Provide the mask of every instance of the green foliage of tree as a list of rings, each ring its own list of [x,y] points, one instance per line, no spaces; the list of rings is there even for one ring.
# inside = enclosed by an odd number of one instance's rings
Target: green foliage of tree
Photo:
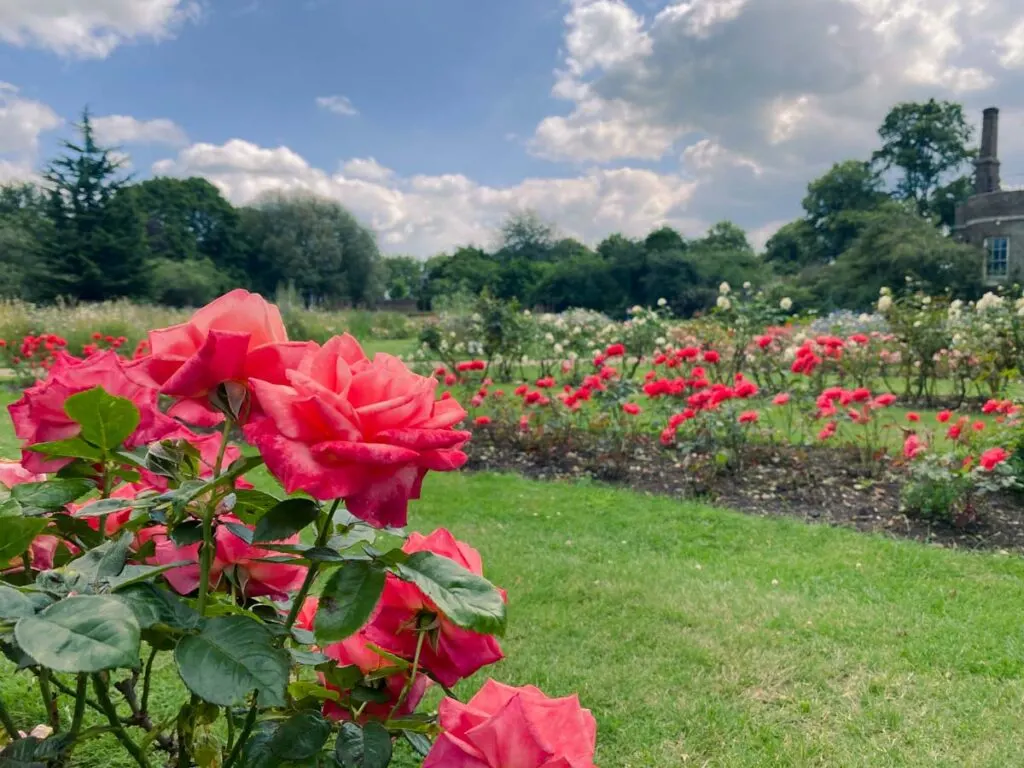
[[[41,266],[43,244],[51,239],[51,223],[46,214],[46,196],[38,186],[28,183],[17,183],[0,187],[0,297],[19,298],[27,295]]]
[[[822,262],[821,250],[816,230],[807,219],[799,219],[784,225],[767,241],[763,260],[780,275],[793,275],[813,264]]]
[[[372,305],[383,295],[385,274],[373,233],[361,224],[337,202],[309,195],[270,193],[253,205],[242,210],[242,229],[247,242],[248,270],[255,288],[271,296],[280,285],[293,285],[307,305],[335,305],[347,303],[358,306]]]
[[[189,261],[207,259],[219,270],[237,282],[245,282],[246,262],[239,213],[208,180],[197,178],[179,179],[162,177],[144,181],[128,188],[144,219],[146,238],[150,254],[154,257],[176,261]]]
[[[151,283],[149,294],[153,301],[163,305],[197,307],[206,304],[232,287],[231,281],[209,258],[192,258],[181,261],[163,257],[150,260],[149,273]]]
[[[882,172],[892,171],[897,174],[892,196],[896,199],[912,202],[920,215],[939,217],[943,210],[944,189],[961,177],[961,169],[977,154],[969,147],[973,131],[965,117],[962,105],[947,101],[938,101],[933,98],[923,103],[907,102],[896,105],[886,116],[879,130],[883,146],[873,154],[872,161]],[[961,184],[955,190],[964,189]]]
[[[915,207],[893,202],[876,211],[862,213],[863,229],[858,238],[822,276],[827,292],[828,304],[868,310],[874,303],[882,286],[902,286],[908,275],[932,293],[950,292],[955,297],[972,298],[981,293],[982,255],[979,249],[958,242],[944,235],[927,219],[918,214]]]
[[[385,276],[385,287],[388,297],[393,300],[412,299],[419,299],[422,291],[424,276],[424,262],[411,256],[388,256],[383,259],[382,264]]]
[[[834,164],[830,170],[809,184],[807,193],[802,202],[806,215],[806,220],[813,229],[817,240],[816,257],[826,263],[838,257],[858,236],[860,219],[850,213],[874,210],[889,199],[883,190],[881,180],[868,163],[855,160]]]
[[[546,221],[534,211],[527,210],[511,213],[501,224],[499,236],[500,245],[497,254],[500,261],[522,260],[531,262],[550,261],[552,256],[552,248],[555,242],[555,230],[553,225]]]
[[[41,260],[44,268],[36,275],[35,295],[47,299],[64,295],[86,300],[101,300],[115,297],[144,295],[147,286],[146,265],[147,252],[142,218],[132,196],[124,192],[130,180],[120,174],[121,162],[112,153],[112,149],[101,146],[96,142],[89,114],[86,110],[77,128],[81,140],[62,142],[65,153],[51,162],[44,175],[48,195],[47,214],[52,223],[50,235],[42,248]]]

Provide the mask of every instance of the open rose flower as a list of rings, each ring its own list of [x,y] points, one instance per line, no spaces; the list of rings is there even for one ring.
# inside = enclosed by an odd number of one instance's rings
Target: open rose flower
[[[458,627],[446,618],[433,603],[418,587],[389,574],[376,612],[364,631],[370,642],[406,659],[413,660],[417,643],[417,619],[424,615],[437,616],[437,640],[422,643],[420,659],[422,668],[443,684],[450,687],[479,669],[502,659],[503,654],[495,637]],[[440,529],[425,537],[413,532],[402,548],[405,553],[428,551],[449,558],[473,573],[482,576],[483,570],[479,553],[467,544],[457,541],[446,529]]]
[[[23,466],[32,473],[52,473],[69,463],[72,459],[52,459],[26,448],[34,444],[71,439],[79,434],[81,427],[67,415],[64,409],[65,401],[72,395],[101,386],[109,394],[131,400],[140,412],[140,424],[125,442],[125,447],[132,448],[186,432],[181,424],[158,411],[156,390],[140,385],[128,377],[120,359],[115,352],[105,351],[83,360],[60,352],[46,379],[26,389],[21,399],[8,407],[17,437],[23,441]]]
[[[258,295],[236,288],[197,311],[188,322],[149,332],[150,354],[131,364],[131,373],[140,381],[158,388],[163,394],[180,399],[169,413],[202,426],[211,426],[222,419],[209,404],[208,396],[222,383],[232,382],[244,384],[256,375],[265,380],[284,382],[284,370],[295,366],[308,350],[317,346],[312,342],[290,342],[278,308]]]
[[[250,597],[268,596],[275,599],[283,599],[300,587],[306,572],[305,567],[263,561],[281,554],[248,544],[223,524],[217,527],[214,534],[216,548],[210,574],[210,585],[217,586],[225,572],[231,571],[235,583],[239,585],[243,593]],[[178,562],[190,563],[167,571],[164,575],[173,589],[184,596],[194,592],[200,585],[199,542],[180,547],[172,541],[162,525],[141,529],[136,540],[140,546],[152,540],[156,553],[147,559],[147,564],[162,565]],[[220,523],[241,523],[237,518],[225,515],[219,518]],[[300,536],[296,535],[279,543],[298,544]]]
[[[301,490],[320,500],[343,498],[350,513],[378,527],[406,525],[408,500],[419,498],[422,479],[428,470],[447,471],[461,467],[467,456],[460,450],[470,433],[453,429],[467,414],[454,399],[436,399],[437,380],[412,373],[398,358],[380,353],[371,361],[351,335],[335,337],[287,373],[287,386],[256,378],[252,383],[262,416],[253,420],[245,429],[246,438],[259,449],[269,470],[280,480],[289,493]]]
[[[321,649],[323,654],[337,662],[340,667],[357,666],[364,675],[372,675],[383,669],[394,667],[394,662],[382,656],[370,648],[364,630],[340,642],[331,644]],[[377,720],[386,720],[405,689],[408,679],[408,672],[400,672],[376,681],[377,689],[389,698],[386,702],[366,702],[358,721]],[[397,717],[407,715],[415,711],[431,682],[426,675],[419,674],[395,713]],[[296,627],[313,631],[318,598],[307,598],[296,620]],[[326,717],[335,720],[348,720],[352,717],[348,709],[332,701],[325,701],[323,710]],[[327,689],[345,693],[327,681],[324,675],[320,673],[320,681]]]
[[[589,710],[582,708],[577,696],[550,698],[534,686],[511,687],[489,679],[476,695],[464,704],[449,698],[442,700],[439,709],[439,721],[443,730],[423,764],[423,768],[575,768],[592,768],[596,743],[596,721]]]

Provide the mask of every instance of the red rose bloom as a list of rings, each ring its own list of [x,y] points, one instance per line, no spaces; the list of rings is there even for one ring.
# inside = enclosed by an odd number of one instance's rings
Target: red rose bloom
[[[64,404],[69,396],[100,386],[109,394],[131,400],[140,412],[140,424],[125,442],[125,447],[132,448],[188,432],[180,424],[157,409],[157,391],[140,385],[128,378],[119,356],[111,351],[105,351],[83,360],[60,352],[46,379],[33,385],[24,391],[22,398],[8,407],[17,437],[23,440],[23,448],[40,443],[71,439],[79,434],[81,427],[65,413]],[[24,449],[22,463],[29,472],[52,473],[69,463],[72,459],[48,459],[43,454]]]
[[[428,470],[449,471],[461,467],[467,457],[460,449],[470,434],[451,428],[467,416],[455,399],[435,400],[437,381],[411,372],[398,358],[380,353],[371,362],[356,341],[348,334],[333,338],[286,374],[287,386],[256,379],[251,384],[262,414],[245,427],[246,438],[260,450],[268,468],[290,493],[301,490],[320,500],[343,498],[350,513],[378,527],[405,526],[409,499],[419,498],[422,479]]]
[[[622,409],[626,414],[635,416],[640,414],[641,410],[640,406],[634,403],[627,403],[622,406]]]
[[[448,698],[441,701],[438,719],[443,730],[423,764],[423,768],[575,768],[592,768],[596,742],[596,722],[590,711],[581,707],[578,696],[551,699],[533,686],[515,688],[488,679],[476,695],[465,704]]]
[[[1005,461],[1009,458],[1010,454],[1007,450],[1001,447],[995,447],[987,450],[982,453],[979,462],[981,467],[988,471],[992,471],[997,465]]]
[[[757,411],[747,411],[740,414],[738,418],[739,423],[743,424],[752,423],[756,423],[759,419],[759,415]]]
[[[624,356],[626,351],[625,346],[621,343],[615,343],[608,346],[605,351],[605,357],[619,357]]]
[[[497,662],[504,657],[498,642],[494,637],[458,627],[449,621],[418,587],[389,574],[376,613],[364,631],[369,641],[406,659],[413,660],[417,643],[416,620],[423,613],[438,616],[437,642],[423,642],[421,650],[421,668],[445,685],[452,687],[460,680],[471,675],[483,666]],[[477,575],[482,575],[483,569],[479,553],[467,544],[457,541],[446,529],[440,529],[425,537],[413,532],[401,550],[407,553],[429,551],[452,560]]]
[[[216,424],[223,418],[213,411],[208,402],[208,394],[224,382],[244,383],[255,377],[283,384],[285,370],[295,367],[308,350],[317,346],[312,342],[290,342],[278,308],[258,295],[237,288],[197,311],[187,323],[149,332],[150,354],[133,363],[131,372],[140,382],[158,387],[163,394],[182,399],[169,413],[204,426]]]
[[[490,417],[485,415],[481,415],[474,419],[474,424],[481,427],[491,425],[492,421]]]

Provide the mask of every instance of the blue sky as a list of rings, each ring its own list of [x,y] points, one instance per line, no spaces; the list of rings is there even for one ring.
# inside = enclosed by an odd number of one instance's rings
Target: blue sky
[[[934,97],[960,99],[974,115],[992,103],[1004,107],[1003,157],[1008,176],[1024,175],[1024,118],[1024,17],[1015,0],[314,0],[4,0],[0,10],[0,179],[31,178],[87,103],[104,135],[127,151],[135,174],[206,175],[239,205],[271,190],[301,190],[336,198],[376,229],[383,249],[425,256],[467,242],[486,243],[507,212],[531,207],[572,235],[593,243],[614,230],[637,236],[666,222],[694,236],[719,219],[734,219],[760,244],[782,223],[797,215],[805,184],[837,160],[869,156],[883,114],[896,100]]]

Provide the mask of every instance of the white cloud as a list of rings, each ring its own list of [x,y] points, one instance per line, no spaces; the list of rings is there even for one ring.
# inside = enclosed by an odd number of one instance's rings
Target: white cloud
[[[38,147],[40,134],[54,129],[61,125],[62,120],[50,107],[41,102],[19,96],[19,89],[10,84],[0,82],[0,154],[11,154],[26,158],[33,157]]]
[[[341,169],[343,174],[350,177],[375,182],[385,181],[393,176],[394,172],[377,162],[374,157],[367,158],[353,158],[342,164]]]
[[[763,172],[763,168],[755,161],[726,149],[716,141],[711,139],[703,139],[683,149],[681,159],[685,165],[698,173],[710,172],[723,167],[730,166],[749,169],[756,176],[760,176]]]
[[[169,37],[180,22],[199,15],[198,0],[1,0],[0,5],[0,40],[16,45],[46,48],[62,55],[86,58],[104,58],[121,44],[143,38],[158,39]]]
[[[359,114],[358,110],[354,107],[349,98],[337,94],[332,96],[324,96],[316,98],[316,104],[321,108],[338,115],[347,116],[354,116]]]
[[[643,19],[633,11],[631,7],[621,0],[573,0],[573,7],[565,18],[567,29],[566,37],[567,65],[574,74],[583,74],[595,67],[609,69],[623,63],[641,58],[649,54],[651,49],[650,41],[643,29]]]
[[[127,115],[111,115],[92,118],[92,122],[98,141],[102,144],[112,145],[131,144],[164,144],[172,146],[182,146],[188,143],[188,139],[183,129],[169,119],[162,118],[149,120],[141,120]]]
[[[1001,53],[1000,60],[1001,65],[1007,69],[1024,68],[1024,18],[1006,33],[1005,37],[1000,42]]]
[[[512,209],[536,209],[558,222],[561,231],[592,243],[615,231],[640,237],[657,225],[690,226],[686,209],[698,185],[677,175],[630,168],[590,170],[577,176],[562,178],[531,178],[506,187],[485,186],[458,174],[402,177],[393,174],[377,179],[358,178],[344,168],[334,176],[307,163],[300,155],[285,147],[269,149],[236,138],[222,145],[196,144],[182,150],[176,158],[159,161],[152,169],[157,175],[202,175],[218,186],[234,203],[244,204],[271,190],[304,191],[336,199],[377,230],[383,249],[427,256],[460,244],[489,242],[498,223]]]

